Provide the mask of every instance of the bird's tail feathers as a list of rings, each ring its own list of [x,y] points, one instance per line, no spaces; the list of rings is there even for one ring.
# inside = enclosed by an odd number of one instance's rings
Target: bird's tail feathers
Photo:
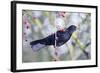
[[[39,41],[32,41],[34,42],[30,42],[31,47],[34,52],[38,51],[43,48],[45,47],[45,45],[40,43]]]

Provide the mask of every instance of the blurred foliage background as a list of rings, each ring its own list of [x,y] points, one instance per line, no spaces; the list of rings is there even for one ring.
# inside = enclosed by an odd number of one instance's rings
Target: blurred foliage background
[[[77,60],[86,60],[91,59],[91,14],[89,13],[72,12],[62,11],[41,11],[27,10],[23,10],[22,13],[22,18],[23,24],[22,22],[23,28],[23,33],[22,31],[23,39],[22,58],[22,62],[26,63],[29,62],[37,62],[54,61],[53,58],[55,51],[53,46],[48,46],[36,52],[33,52],[30,45],[29,45],[31,41],[33,41],[44,38],[45,37],[54,33],[61,28],[69,27],[70,25],[74,25],[78,27],[77,31],[73,33],[73,34],[70,40],[65,44],[57,49],[58,55],[60,59],[60,61]],[[88,54],[88,58],[87,56]]]

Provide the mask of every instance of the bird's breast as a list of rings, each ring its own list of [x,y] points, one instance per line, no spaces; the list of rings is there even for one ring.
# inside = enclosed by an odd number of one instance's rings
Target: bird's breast
[[[57,46],[60,46],[67,42],[70,38],[71,37],[71,33],[70,35],[67,31],[66,33],[59,33],[57,34],[57,38],[56,42]]]

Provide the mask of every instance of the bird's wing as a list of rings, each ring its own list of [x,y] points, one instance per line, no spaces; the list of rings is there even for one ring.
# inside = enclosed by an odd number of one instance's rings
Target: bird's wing
[[[48,36],[45,38],[38,40],[30,42],[31,48],[32,46],[33,51],[37,51],[45,47],[50,45],[54,45],[55,44],[54,41],[55,41],[54,37],[55,39],[54,34],[53,34],[49,36]]]

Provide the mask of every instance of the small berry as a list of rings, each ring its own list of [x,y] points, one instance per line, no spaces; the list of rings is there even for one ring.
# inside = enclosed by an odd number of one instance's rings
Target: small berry
[[[23,34],[26,35],[26,33]]]
[[[27,42],[29,40],[24,40]]]
[[[25,27],[28,29],[29,29],[29,26]]]

